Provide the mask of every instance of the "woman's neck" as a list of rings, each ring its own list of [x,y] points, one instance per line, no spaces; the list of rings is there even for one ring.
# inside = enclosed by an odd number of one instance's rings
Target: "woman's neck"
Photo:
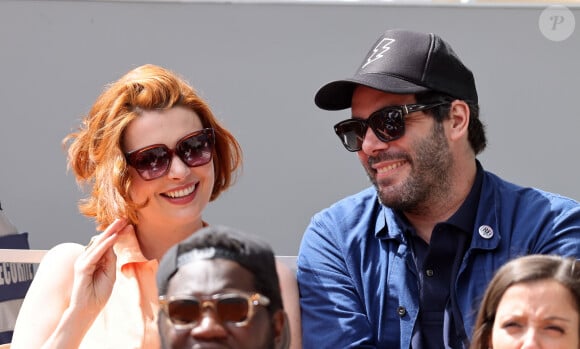
[[[201,219],[199,221],[192,224],[178,226],[176,227],[156,225],[156,227],[140,224],[135,228],[138,241],[143,255],[148,259],[155,259],[160,260],[163,255],[170,247],[189,236],[206,225]]]

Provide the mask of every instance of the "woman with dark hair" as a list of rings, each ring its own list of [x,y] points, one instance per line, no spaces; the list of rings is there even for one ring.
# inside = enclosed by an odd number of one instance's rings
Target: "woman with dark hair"
[[[498,270],[488,286],[479,310],[470,349],[503,349],[526,348],[561,349],[580,349],[580,262],[573,258],[550,255],[529,255],[517,258],[507,263]]]

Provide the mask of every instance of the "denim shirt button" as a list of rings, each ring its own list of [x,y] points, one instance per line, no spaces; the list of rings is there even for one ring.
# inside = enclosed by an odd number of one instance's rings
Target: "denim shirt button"
[[[405,307],[401,306],[400,305],[397,309],[397,314],[401,317],[403,317],[407,312]]]

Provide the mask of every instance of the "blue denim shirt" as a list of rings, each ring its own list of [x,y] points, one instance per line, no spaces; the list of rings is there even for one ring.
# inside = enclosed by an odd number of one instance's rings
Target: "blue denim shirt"
[[[344,348],[409,348],[419,309],[419,294],[416,270],[410,246],[391,209],[380,205],[374,186],[341,200],[313,217],[303,236],[298,257],[298,277],[302,315],[303,349]],[[471,335],[480,300],[495,270],[509,260],[517,256],[534,253],[553,254],[580,257],[580,205],[571,199],[532,188],[524,188],[505,181],[484,170],[482,187],[470,244],[463,258],[453,289],[457,302],[451,305],[461,314],[467,335]],[[448,329],[444,329],[443,336],[449,336]]]
[[[468,336],[464,329],[462,316],[458,311],[456,295],[451,292],[452,282],[460,269],[464,254],[470,243],[483,181],[483,170],[478,161],[476,176],[472,187],[468,195],[457,211],[446,221],[435,224],[429,244],[418,236],[414,228],[402,213],[397,212],[398,218],[397,222],[406,233],[417,271],[419,294],[419,312],[411,341],[411,349],[420,349],[460,348],[463,342],[468,341]]]

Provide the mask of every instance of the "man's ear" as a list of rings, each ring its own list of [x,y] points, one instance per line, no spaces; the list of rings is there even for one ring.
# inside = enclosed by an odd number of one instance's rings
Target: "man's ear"
[[[289,348],[290,342],[290,331],[288,318],[286,312],[280,308],[272,317],[272,328],[274,332],[274,337],[277,349],[285,349]]]
[[[470,117],[470,111],[469,107],[465,101],[461,100],[454,100],[451,104],[449,114],[449,125],[448,134],[451,140],[455,140],[459,139],[463,137],[467,137],[468,133],[468,129]]]

